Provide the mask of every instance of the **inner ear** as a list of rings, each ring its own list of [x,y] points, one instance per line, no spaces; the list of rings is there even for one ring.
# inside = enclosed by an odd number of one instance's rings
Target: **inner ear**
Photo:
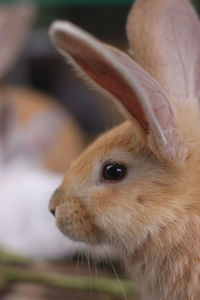
[[[103,89],[103,93],[107,92],[120,102],[127,110],[132,115],[137,119],[146,132],[149,132],[149,125],[142,111],[141,103],[138,99],[135,89],[132,89],[130,85],[126,80],[124,76],[122,76],[120,68],[116,65],[119,61],[119,66],[123,66],[124,62],[131,65],[132,61],[126,54],[109,45],[101,43],[89,34],[79,28],[68,22],[55,22],[51,28],[50,33],[59,50],[69,59],[73,58],[73,62],[79,68],[79,72],[83,72],[83,74],[87,74],[87,78],[94,82]]]
[[[57,22],[52,25],[50,32],[54,42],[58,48],[75,66],[78,71],[84,73],[88,78],[116,101],[117,101],[127,110],[129,114],[137,120],[145,131],[152,143],[156,144],[156,146],[162,154],[169,158],[174,154],[174,147],[176,143],[176,131],[175,118],[172,106],[169,101],[165,93],[158,83],[145,71],[126,54],[113,47],[99,41],[92,36],[76,26],[68,22]]]

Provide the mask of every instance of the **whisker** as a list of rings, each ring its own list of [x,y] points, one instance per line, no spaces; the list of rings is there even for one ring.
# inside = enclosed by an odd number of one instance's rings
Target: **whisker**
[[[88,250],[86,253],[86,257],[88,268],[88,272],[90,284],[90,290],[92,290],[92,280],[91,267],[89,255],[89,254]]]
[[[125,300],[128,300],[126,293],[122,284],[115,268],[110,259],[108,257],[108,260],[114,273],[117,280],[121,289]]]
[[[78,271],[80,264],[80,255],[81,255],[79,251],[78,251],[76,255],[77,255],[77,259],[76,264],[74,270],[74,274],[76,275]]]

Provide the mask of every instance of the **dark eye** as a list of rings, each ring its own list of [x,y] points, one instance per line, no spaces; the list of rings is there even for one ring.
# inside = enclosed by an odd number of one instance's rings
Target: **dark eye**
[[[121,164],[117,163],[109,163],[105,165],[103,169],[103,178],[106,180],[115,180],[115,181],[123,179],[125,177],[127,170],[125,166]]]

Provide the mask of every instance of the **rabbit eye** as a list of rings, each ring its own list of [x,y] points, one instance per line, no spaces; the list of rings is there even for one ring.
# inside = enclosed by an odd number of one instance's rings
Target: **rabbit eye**
[[[125,166],[118,163],[109,163],[105,165],[103,169],[103,178],[106,180],[116,180],[114,181],[120,180],[124,178],[127,172],[127,170]]]

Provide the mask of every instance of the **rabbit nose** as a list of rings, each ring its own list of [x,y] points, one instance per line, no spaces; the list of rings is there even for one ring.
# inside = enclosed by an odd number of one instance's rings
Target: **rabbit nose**
[[[55,216],[56,208],[56,206],[54,202],[53,204],[52,198],[51,198],[49,206],[49,210],[52,215]]]
[[[61,202],[62,202],[63,191],[59,189],[57,189],[53,194],[50,200],[49,206],[49,210],[55,217],[56,208],[60,203]]]
[[[51,214],[54,216],[55,216],[55,212],[56,210],[52,208],[49,209]]]

